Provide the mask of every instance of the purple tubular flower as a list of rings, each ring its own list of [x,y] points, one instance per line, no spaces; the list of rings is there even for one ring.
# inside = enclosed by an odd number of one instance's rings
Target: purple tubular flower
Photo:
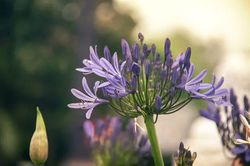
[[[184,64],[184,68],[185,66],[187,70],[189,70],[190,64],[191,50],[191,49],[192,48],[188,47],[185,53]]]
[[[165,42],[164,48],[165,58],[165,65],[166,63],[167,67],[171,67],[173,62],[173,61],[170,49],[170,44],[171,44],[169,39],[167,38]]]
[[[75,109],[82,109],[87,110],[86,117],[88,119],[90,118],[93,110],[95,106],[105,103],[109,102],[107,100],[101,99],[96,96],[97,91],[99,87],[100,82],[98,80],[95,84],[94,88],[94,93],[90,90],[85,77],[84,76],[82,80],[82,84],[84,91],[87,93],[85,94],[80,91],[76,89],[71,89],[72,94],[77,98],[81,100],[82,101],[78,103],[74,103],[68,104],[68,107]]]
[[[130,93],[135,93],[136,92],[137,82],[137,76],[135,75],[132,76],[131,85],[131,90],[132,92]]]
[[[128,42],[124,39],[121,40],[122,53],[125,58],[126,59],[130,57],[131,57],[131,53],[130,48]]]
[[[169,39],[167,38],[165,41],[164,49],[165,57],[169,56],[170,50],[170,44],[171,44]]]
[[[106,46],[105,45],[104,51],[104,55],[105,59],[108,59],[106,60],[111,61],[111,54],[109,48]]]
[[[174,69],[172,73],[172,81],[173,85],[177,85],[178,73],[176,69]],[[177,87],[182,87],[180,85]]]
[[[145,61],[145,71],[146,79],[149,79],[149,77],[151,73],[151,66],[150,61]]]
[[[139,43],[138,45],[137,43],[133,45],[132,50],[132,57],[134,62],[138,63],[139,58],[140,54],[140,48]]]
[[[156,106],[156,111],[159,112],[161,108],[162,104],[162,101],[160,96],[156,96],[156,102],[155,100]]]
[[[133,63],[132,68],[132,72],[137,76],[139,76],[140,72],[140,67],[137,63]]]

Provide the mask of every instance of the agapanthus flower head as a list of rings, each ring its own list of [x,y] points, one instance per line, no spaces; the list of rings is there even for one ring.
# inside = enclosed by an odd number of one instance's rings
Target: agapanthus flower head
[[[178,151],[174,153],[173,157],[175,162],[177,166],[192,166],[195,159],[196,159],[197,155],[197,153],[195,152],[192,153],[187,147],[187,149],[185,148],[183,143],[181,142],[179,146],[179,147]]]
[[[191,57],[191,48],[187,48],[185,52],[180,54],[176,59],[173,59],[171,48],[171,43],[169,39],[165,39],[164,50],[164,54],[162,58],[155,44],[147,45],[144,41],[144,37],[141,32],[138,34],[139,42],[130,46],[128,42],[124,39],[121,40],[122,59],[118,60],[118,54],[115,52],[112,57],[108,48],[104,47],[104,57],[98,57],[97,48],[90,47],[90,52],[89,59],[84,59],[83,61],[84,67],[76,69],[85,75],[94,74],[101,78],[97,84],[96,89],[102,88],[105,94],[105,100],[96,96],[96,93],[89,95],[87,91],[84,89],[90,98],[83,97],[81,93],[75,89],[72,90],[73,95],[77,97],[81,101],[76,104],[70,104],[69,107],[74,108],[79,108],[87,110],[87,118],[89,118],[94,107],[100,104],[109,102],[110,106],[121,115],[128,117],[133,117],[150,115],[169,114],[177,111],[186,105],[193,99],[202,99],[210,101],[217,104],[228,104],[228,90],[221,88],[224,80],[222,77],[216,84],[214,75],[212,82],[204,83],[204,79],[207,73],[206,68],[194,77],[195,65],[190,61]],[[161,105],[159,108],[159,99],[161,99]],[[84,85],[86,88],[86,83]]]
[[[215,122],[217,126],[218,131],[221,137],[221,141],[223,145],[223,147],[233,154],[234,156],[235,154],[235,160],[239,160],[243,165],[246,164],[250,164],[250,127],[248,118],[249,112],[248,113],[249,105],[248,99],[245,95],[243,99],[244,103],[244,107],[240,108],[239,103],[238,105],[237,97],[235,94],[233,89],[231,89],[230,92],[230,96],[228,96],[232,105],[227,106],[222,109],[222,110],[218,107],[211,103],[209,103],[208,108],[207,110],[201,110],[200,113],[203,117],[207,118]]]
[[[87,144],[93,149],[94,155],[99,155],[97,162],[101,160],[108,160],[110,161],[105,161],[107,165],[122,165],[126,162],[126,165],[137,165],[145,157],[149,157],[150,153],[150,146],[149,141],[147,135],[143,131],[139,129],[135,131],[134,128],[134,124],[133,120],[125,121],[121,118],[116,116],[117,117],[111,117],[101,118],[94,120],[85,120],[83,124],[83,128],[87,139],[90,144]],[[97,163],[97,165],[104,165],[106,164],[101,163]],[[109,156],[107,159],[107,155]]]

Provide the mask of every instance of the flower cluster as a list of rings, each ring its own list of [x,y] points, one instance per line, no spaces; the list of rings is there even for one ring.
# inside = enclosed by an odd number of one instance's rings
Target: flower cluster
[[[249,102],[247,97],[245,95],[243,100],[244,102],[244,107],[240,108],[238,103],[237,101],[237,97],[232,89],[230,91],[230,99],[232,106],[233,107],[226,107],[222,110],[211,103],[209,103],[208,108],[207,110],[201,110],[200,113],[203,117],[207,118],[215,122],[217,126],[219,134],[220,134],[222,143],[224,147],[225,148],[234,155],[237,157],[234,159],[239,159],[241,163],[246,164],[250,164],[250,146],[249,148],[250,140],[250,129],[249,122],[245,117],[245,116],[249,118]]]
[[[99,158],[96,162],[100,162],[96,165],[122,165],[126,162],[126,165],[135,164],[139,162],[143,159],[150,154],[150,145],[147,137],[145,133],[140,130],[135,131],[134,124],[132,120],[128,121],[124,121],[119,117],[107,117],[102,119],[92,120],[86,120],[83,125],[84,131],[86,135],[90,142],[91,147],[95,150],[94,155]],[[106,164],[100,164],[104,162]]]
[[[112,56],[107,46],[104,49],[102,58],[98,54],[97,48],[90,47],[89,59],[83,59],[84,67],[75,69],[85,75],[94,74],[100,77],[100,81],[95,82],[93,93],[90,89],[84,76],[82,81],[84,93],[75,89],[70,90],[72,93],[80,102],[67,105],[71,108],[87,110],[86,117],[90,118],[93,109],[98,105],[109,102],[110,106],[121,115],[128,117],[146,116],[147,115],[169,114],[177,111],[186,105],[193,99],[202,99],[210,101],[217,104],[228,104],[227,98],[229,90],[221,88],[224,80],[223,77],[216,82],[216,77],[213,75],[211,83],[204,83],[203,80],[207,73],[206,69],[202,71],[194,77],[195,65],[190,62],[191,52],[191,48],[187,48],[187,50],[179,55],[176,59],[173,59],[172,53],[170,48],[171,44],[169,39],[166,39],[164,46],[164,54],[162,57],[157,50],[155,43],[150,46],[144,43],[144,37],[140,32],[138,35],[139,43],[135,43],[131,47],[125,39],[121,39],[121,45],[123,58],[119,60],[116,51]],[[98,98],[97,93],[98,89],[102,89],[104,99]]]
[[[177,166],[192,166],[195,159],[196,159],[197,155],[197,153],[196,152],[190,153],[192,152],[188,149],[184,148],[184,144],[181,142],[179,146],[178,152],[174,153],[173,157],[175,162]]]

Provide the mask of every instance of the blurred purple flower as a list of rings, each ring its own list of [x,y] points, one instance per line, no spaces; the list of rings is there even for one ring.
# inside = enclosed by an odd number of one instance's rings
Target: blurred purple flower
[[[250,127],[247,120],[243,115],[246,110],[246,117],[249,113],[249,104],[248,100],[246,96],[244,96],[244,106],[241,110],[237,101],[237,97],[231,88],[229,97],[231,105],[226,102],[229,105],[226,105],[223,110],[216,106],[210,102],[207,110],[200,110],[200,115],[215,122],[217,126],[219,133],[221,137],[221,141],[224,147],[234,155],[237,157],[235,158],[240,160],[243,164],[248,165],[250,164],[250,149],[248,145],[250,138]],[[223,81],[223,78],[221,78],[216,85],[213,82],[213,89],[208,90],[208,92],[211,91],[211,94],[215,93],[221,85]],[[215,82],[215,78],[211,81]],[[225,118],[220,117],[225,115]]]
[[[94,120],[85,120],[83,124],[83,128],[85,133],[87,137],[91,143],[91,147],[95,148],[96,149],[100,149],[106,148],[106,150],[110,151],[111,155],[112,155],[111,151],[113,150],[113,147],[117,147],[118,144],[124,146],[123,149],[129,148],[131,153],[139,156],[148,155],[150,151],[150,146],[148,138],[141,130],[134,131],[134,125],[135,125],[132,120],[129,120],[128,123],[125,123],[127,127],[123,128],[123,122],[121,118],[119,117],[105,117],[107,118],[102,118]]]

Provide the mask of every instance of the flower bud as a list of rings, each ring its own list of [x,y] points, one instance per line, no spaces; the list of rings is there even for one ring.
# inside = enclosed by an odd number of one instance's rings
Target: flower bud
[[[111,54],[109,48],[106,46],[105,45],[104,51],[104,55],[105,59],[108,59],[106,60],[111,61]]]
[[[137,76],[135,75],[132,76],[131,87],[132,93],[135,93],[136,92],[137,80]]]
[[[138,77],[140,73],[140,67],[137,63],[133,63],[132,68],[132,72]]]
[[[121,40],[122,53],[124,57],[125,60],[130,59],[132,59],[132,57],[130,49],[128,42],[124,39]]]
[[[160,96],[156,96],[156,111],[159,112],[161,108],[162,104],[162,101]]]
[[[191,50],[191,49],[192,48],[188,47],[185,53],[184,64],[184,65],[187,69],[188,70],[189,70],[190,64]]]
[[[133,45],[132,50],[132,57],[135,62],[138,63],[139,58],[140,54],[140,48],[139,43],[138,45],[137,43]]]
[[[165,57],[168,56],[168,55],[170,51],[170,46],[171,44],[169,39],[167,38],[165,41],[164,49]]]
[[[141,43],[143,43],[144,37],[142,33],[140,33],[142,32],[138,33],[138,39],[139,39]]]
[[[31,139],[29,153],[30,157],[32,161],[35,165],[41,165],[45,163],[48,157],[48,141],[46,131],[46,129],[42,115],[38,107],[37,108],[36,126],[36,128]]]
[[[145,63],[145,71],[146,79],[149,79],[149,77],[151,73],[151,66],[150,61],[147,60]]]

